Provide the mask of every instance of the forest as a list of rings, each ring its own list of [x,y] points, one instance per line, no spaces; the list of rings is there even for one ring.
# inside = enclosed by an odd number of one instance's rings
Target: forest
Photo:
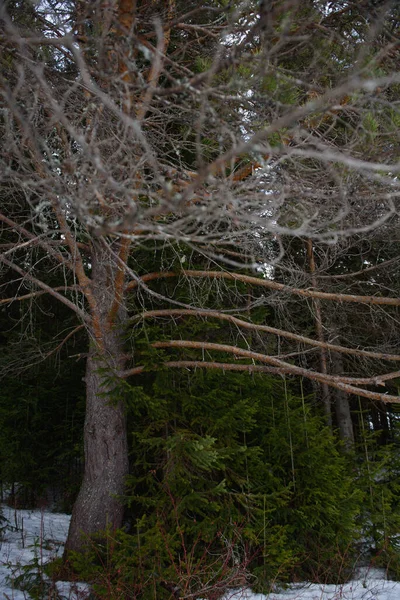
[[[383,567],[391,577],[400,581],[400,324],[400,227],[400,6],[397,1],[375,0],[184,0],[5,0],[0,5],[0,500],[15,508],[37,508],[72,513],[64,555],[51,566],[62,578],[89,581],[98,600],[220,598],[227,590],[244,586],[266,593],[294,581],[346,582],[359,564]]]

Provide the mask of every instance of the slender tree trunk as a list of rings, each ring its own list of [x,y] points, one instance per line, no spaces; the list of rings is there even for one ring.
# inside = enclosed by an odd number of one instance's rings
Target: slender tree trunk
[[[379,416],[382,430],[381,439],[381,444],[387,444],[390,439],[390,421],[389,417],[388,408],[386,405],[382,404],[380,407]]]
[[[322,319],[321,304],[319,299],[316,297],[313,301],[314,315],[315,325],[318,341],[323,342],[325,341]],[[331,393],[329,387],[326,383],[320,383],[323,405],[328,425],[332,428],[331,399]],[[311,277],[311,282],[314,289],[318,289],[315,273],[316,268],[312,240],[308,238],[307,243],[307,252]],[[320,372],[325,375],[328,374],[327,363],[327,352],[325,348],[321,346],[320,351]]]
[[[336,388],[333,392],[335,403],[336,416],[340,440],[342,440],[347,450],[353,449],[354,444],[354,436],[353,423],[350,410],[349,398],[347,393]],[[331,357],[333,374],[338,375],[343,374],[343,363],[341,355],[336,352],[332,352]]]
[[[79,494],[74,506],[68,537],[65,548],[66,557],[71,550],[81,551],[89,536],[110,527],[113,529],[121,526],[123,517],[123,507],[119,498],[124,492],[125,478],[128,473],[128,452],[125,411],[124,404],[112,396],[118,381],[119,372],[124,368],[124,353],[118,324],[110,325],[108,318],[115,299],[113,284],[116,268],[107,250],[94,243],[92,255],[92,291],[99,307],[98,314],[93,317],[99,320],[100,329],[103,333],[101,349],[98,341],[92,341],[86,371],[86,414],[84,430],[84,447],[85,463],[83,480]],[[119,307],[118,321],[122,326],[124,312],[123,307]]]

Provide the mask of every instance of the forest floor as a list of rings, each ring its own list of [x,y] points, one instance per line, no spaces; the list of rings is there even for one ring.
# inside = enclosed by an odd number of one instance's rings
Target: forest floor
[[[61,555],[69,526],[70,515],[43,511],[15,510],[5,505],[1,508],[6,521],[3,525],[3,531],[0,541],[0,600],[28,600],[33,597],[27,591],[30,585],[36,585],[36,593],[43,586],[43,600],[51,599],[64,600],[86,600],[90,594],[88,584],[57,581],[55,584],[46,583],[46,579],[37,575],[43,572],[43,565]],[[400,600],[400,582],[386,580],[384,570],[367,568],[360,571],[357,578],[343,585],[326,585],[306,583],[294,584],[285,590],[271,593],[268,597],[260,594],[254,594],[249,590],[231,590],[224,600]]]

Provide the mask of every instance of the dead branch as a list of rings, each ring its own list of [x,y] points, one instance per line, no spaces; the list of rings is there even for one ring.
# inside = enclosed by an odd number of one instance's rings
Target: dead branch
[[[215,318],[229,322],[239,327],[256,331],[261,331],[293,340],[297,342],[317,347],[322,347],[332,351],[361,357],[374,358],[379,360],[400,361],[400,355],[370,351],[357,348],[349,348],[344,346],[316,340],[284,330],[264,325],[257,324],[247,321],[242,320],[232,315],[216,311],[193,308],[192,310],[188,309],[163,309],[147,311],[132,317],[131,321],[136,321],[142,319],[163,317],[166,316],[197,316],[207,318]]]
[[[10,304],[15,301],[21,301],[33,298],[38,297],[50,292],[42,290],[40,291],[33,292],[19,296],[15,296],[7,298],[0,299],[0,305],[5,304]],[[51,288],[55,291],[79,291],[79,286],[75,285],[70,286],[58,286]]]
[[[296,288],[271,280],[258,278],[237,273],[222,271],[183,270],[179,272],[155,272],[144,275],[140,278],[144,282],[165,278],[178,277],[181,275],[188,277],[198,277],[214,279],[223,279],[237,281],[286,293],[300,296],[308,298],[315,298],[338,302],[346,302],[377,305],[400,306],[400,298],[377,296],[342,294],[323,292],[317,290]],[[132,281],[127,284],[127,289],[133,289],[137,287],[138,281]]]
[[[40,280],[26,272],[17,265],[8,260],[4,256],[0,255],[0,261],[18,273],[25,279],[33,283],[42,289],[43,291],[48,293],[68,307],[79,316],[81,320],[87,323],[89,319],[89,315],[81,309],[75,304],[67,298],[63,296],[57,291],[52,287],[46,284]]]
[[[239,348],[235,346],[205,342],[200,342],[188,340],[171,340],[167,341],[154,342],[152,346],[156,348],[191,348],[205,350],[225,352],[244,358],[248,358],[260,361],[285,370],[285,373],[296,375],[326,383],[331,386],[335,387],[348,393],[386,402],[400,403],[400,397],[373,392],[354,386],[367,384],[378,385],[384,385],[384,381],[381,377],[369,378],[356,378],[326,375],[290,364],[273,357]],[[395,378],[400,376],[400,371],[388,375],[388,378]]]

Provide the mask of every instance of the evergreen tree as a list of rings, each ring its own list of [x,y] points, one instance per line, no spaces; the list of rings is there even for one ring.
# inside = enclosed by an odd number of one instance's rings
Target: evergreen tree
[[[71,312],[74,333],[86,333],[86,368],[85,468],[82,486],[73,511],[66,551],[81,550],[87,538],[109,526],[117,528],[122,524],[125,483],[129,468],[125,397],[119,390],[127,378],[153,370],[199,368],[296,375],[374,400],[398,402],[398,396],[374,388],[394,377],[384,363],[369,378],[335,376],[304,363],[304,352],[282,357],[278,339],[293,339],[293,331],[274,329],[258,311],[269,305],[275,310],[281,296],[378,307],[389,315],[400,299],[385,293],[351,294],[316,290],[306,282],[278,281],[272,272],[283,251],[282,236],[333,243],[351,233],[373,230],[393,216],[398,184],[392,150],[398,139],[396,94],[398,79],[392,60],[380,61],[392,48],[388,32],[396,36],[397,11],[388,6],[379,13],[367,12],[374,28],[362,26],[359,12],[329,10],[325,3],[277,2],[270,9],[251,1],[245,4],[162,2],[119,0],[115,4],[71,2],[47,3],[6,2],[0,7],[2,100],[1,134],[5,144],[1,166],[2,264],[6,282],[2,304],[25,302],[48,294]],[[134,324],[151,320],[186,318],[224,324],[222,338],[210,329],[182,331],[150,339],[145,357]],[[358,193],[368,190],[365,203],[347,203],[348,193],[354,186]],[[376,141],[375,152],[359,156],[365,139]],[[155,261],[142,263],[143,249],[153,248]],[[322,340],[306,336],[300,341],[321,349]],[[386,124],[380,141],[375,133],[381,118]],[[386,137],[391,152],[380,155]],[[129,335],[136,353],[129,352]]]
[[[172,376],[164,371],[147,380],[140,390],[124,385],[124,392],[129,409],[128,428],[133,438],[131,459],[132,467],[127,500],[131,516],[128,532],[110,533],[107,543],[89,548],[85,558],[75,557],[74,565],[82,575],[93,581],[100,597],[109,597],[110,581],[114,590],[130,590],[131,594],[142,597],[167,597],[174,588],[182,595],[222,592],[228,587],[250,583],[253,588],[268,592],[275,584],[298,578],[310,578],[321,581],[343,581],[351,573],[361,527],[356,518],[360,514],[363,495],[348,467],[347,459],[338,449],[320,414],[313,413],[305,398],[293,393],[295,382],[258,374],[249,379],[248,375],[228,372],[222,375],[206,371],[187,373],[179,371]]]

